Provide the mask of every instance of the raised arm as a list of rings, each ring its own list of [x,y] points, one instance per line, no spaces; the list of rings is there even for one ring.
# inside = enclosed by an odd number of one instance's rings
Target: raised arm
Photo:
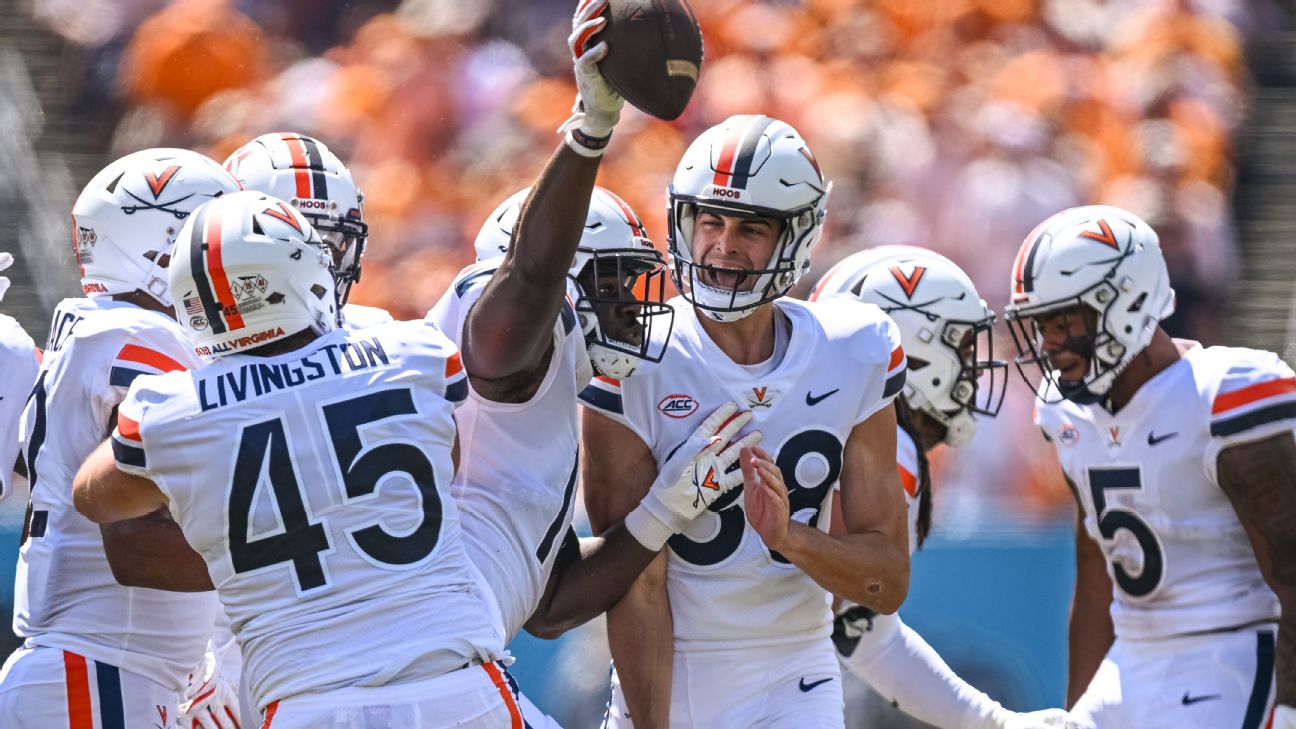
[[[1219,484],[1231,500],[1250,539],[1261,571],[1280,601],[1282,613],[1278,630],[1276,664],[1276,703],[1279,707],[1275,728],[1296,725],[1296,655],[1296,439],[1289,430],[1261,440],[1228,446],[1221,451],[1216,462]]]
[[[743,459],[743,469],[748,475],[745,491],[745,509],[749,522],[770,549],[778,551],[828,591],[884,614],[895,613],[908,593],[909,557],[906,506],[895,463],[896,445],[894,408],[884,407],[853,428],[845,446],[841,478],[841,504],[846,533],[835,536],[789,519],[786,486],[768,454],[758,449],[755,460]]]
[[[500,266],[466,319],[462,344],[464,363],[477,390],[488,397],[501,396],[532,378],[542,377],[552,338],[552,330],[565,295],[565,281],[580,241],[601,157],[624,102],[609,87],[595,65],[607,54],[606,42],[591,46],[590,39],[607,20],[598,17],[608,0],[596,0],[578,8],[570,41],[579,93],[575,115],[564,126],[566,133],[523,204],[512,241]]]

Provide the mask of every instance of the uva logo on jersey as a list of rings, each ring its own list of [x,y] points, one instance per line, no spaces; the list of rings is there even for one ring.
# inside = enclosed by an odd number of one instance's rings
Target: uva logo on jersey
[[[748,405],[753,409],[760,407],[767,408],[772,408],[774,395],[768,386],[754,387],[751,388],[751,393],[747,399]]]
[[[689,417],[697,410],[699,406],[696,400],[687,394],[671,394],[662,399],[658,404],[657,408],[661,413],[670,417],[680,419]]]

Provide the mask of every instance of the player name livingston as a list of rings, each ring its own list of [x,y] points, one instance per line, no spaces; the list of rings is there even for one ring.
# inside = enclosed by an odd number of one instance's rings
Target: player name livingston
[[[321,349],[294,361],[279,363],[251,363],[240,366],[237,370],[223,372],[212,378],[199,378],[198,393],[202,411],[208,411],[247,399],[294,387],[326,377],[390,364],[388,355],[378,338],[324,345]]]

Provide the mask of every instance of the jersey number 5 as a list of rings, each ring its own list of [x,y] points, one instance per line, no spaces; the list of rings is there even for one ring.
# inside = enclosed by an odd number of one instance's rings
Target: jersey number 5
[[[299,590],[306,591],[329,584],[320,554],[332,548],[323,522],[312,522],[306,510],[283,421],[277,418],[245,427],[241,435],[228,504],[229,548],[236,574],[291,561]],[[357,549],[382,568],[385,564],[397,569],[419,562],[433,552],[438,542],[442,518],[442,506],[436,486],[433,464],[420,448],[405,442],[387,443],[364,448],[360,438],[360,428],[390,418],[419,415],[408,388],[377,391],[322,407],[335,462],[341,475],[345,502],[372,497],[381,481],[391,473],[403,473],[419,489],[423,518],[414,530],[402,536],[393,536],[377,524],[353,530],[348,534]],[[278,533],[249,541],[248,529],[258,484],[266,474],[283,528]]]
[[[1112,560],[1115,578],[1119,588],[1132,597],[1143,597],[1153,592],[1160,583],[1164,572],[1164,559],[1159,541],[1149,525],[1133,511],[1115,508],[1107,509],[1106,492],[1111,489],[1142,489],[1141,474],[1139,468],[1090,468],[1089,473],[1089,483],[1099,531],[1105,542],[1110,542],[1121,529],[1128,530],[1136,539],[1143,553],[1142,570],[1137,576],[1130,574],[1122,563]]]

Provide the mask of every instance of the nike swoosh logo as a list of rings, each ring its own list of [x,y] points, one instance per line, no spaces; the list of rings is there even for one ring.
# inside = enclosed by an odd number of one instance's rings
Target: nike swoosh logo
[[[808,391],[806,395],[806,402],[807,406],[813,406],[836,393],[840,391],[840,387],[818,396],[814,396]]]
[[[1157,436],[1152,432],[1149,432],[1147,439],[1147,445],[1152,446],[1171,438],[1176,437],[1179,433],[1176,431],[1165,435]]]
[[[802,677],[799,682],[799,687],[802,692],[808,692],[821,685],[833,680],[831,677],[815,681],[808,684],[805,681],[804,677]]]
[[[1222,695],[1211,695],[1191,696],[1186,691],[1181,700],[1183,705],[1188,706],[1200,702],[1209,700],[1220,699]]]

